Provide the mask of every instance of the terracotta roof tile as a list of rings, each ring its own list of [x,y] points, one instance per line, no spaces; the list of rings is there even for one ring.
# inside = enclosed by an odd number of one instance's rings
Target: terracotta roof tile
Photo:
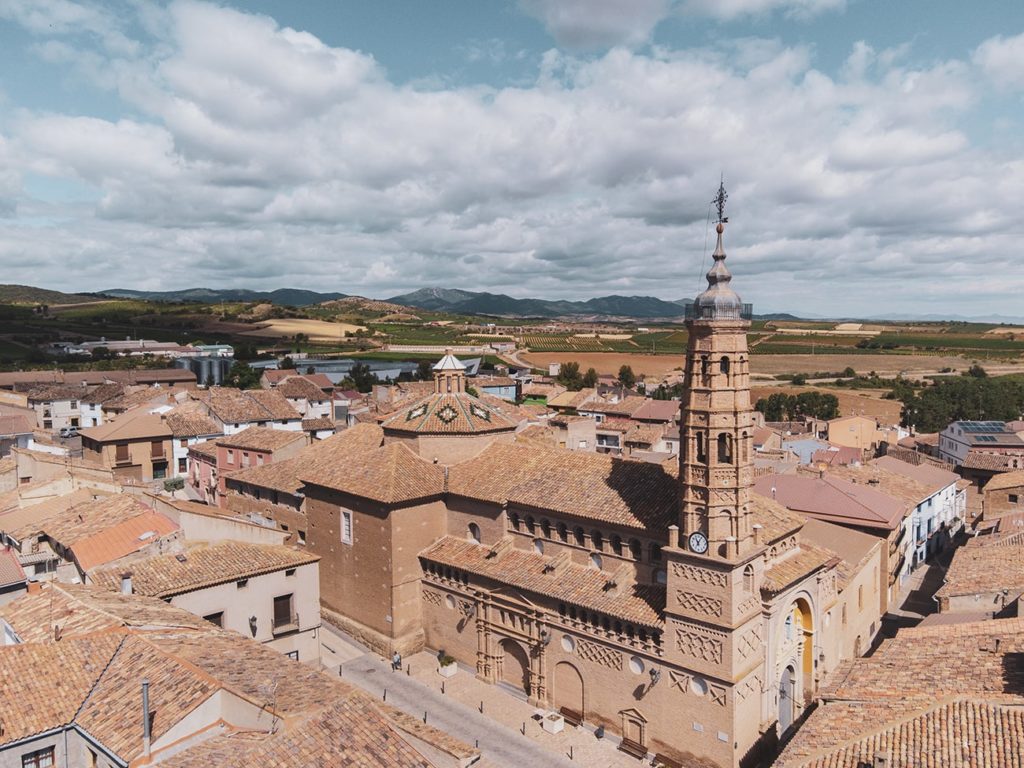
[[[1020,487],[1024,486],[1024,470],[1007,472],[997,475],[987,482],[983,489],[986,492]]]
[[[178,526],[168,518],[158,512],[147,512],[116,524],[104,531],[79,539],[70,548],[80,568],[85,571],[109,563],[145,548],[160,538],[178,530]]]
[[[205,409],[196,401],[189,401],[178,406],[164,415],[165,422],[175,438],[187,438],[203,436],[213,436],[222,434],[221,427],[206,415]]]
[[[26,577],[15,552],[10,547],[0,547],[0,587],[6,587],[17,584],[26,582]]]
[[[283,379],[273,390],[290,399],[298,399],[310,401],[323,401],[329,399],[329,395],[324,392],[322,388],[303,376],[293,376]]]
[[[1010,454],[994,454],[976,450],[970,450],[962,463],[962,467],[969,469],[974,469],[998,472],[1008,472],[1020,466],[1024,459],[1020,453]]]
[[[938,597],[981,594],[1007,589],[1018,594],[1024,590],[1024,544],[1007,544],[1003,546],[971,546],[958,548],[945,575],[944,582],[936,593]]]
[[[445,471],[443,467],[423,460],[402,443],[393,443],[374,450],[349,456],[346,460],[326,465],[315,469],[307,468],[298,478],[306,484],[324,487],[387,504],[397,504],[439,497],[445,490]]]
[[[140,410],[123,414],[98,426],[81,430],[80,434],[85,438],[101,443],[110,442],[140,440],[160,440],[172,437],[172,431],[159,414],[153,414]]]
[[[427,434],[473,434],[508,431],[513,430],[516,425],[507,419],[490,406],[484,404],[479,399],[463,393],[453,394],[434,394],[412,405],[405,406],[398,412],[383,421],[382,426],[388,432]]]
[[[906,503],[893,498],[869,485],[851,483],[835,475],[831,470],[822,477],[806,475],[767,475],[757,478],[754,485],[755,497],[772,499],[792,510],[838,523],[892,529],[899,526],[908,508]]]
[[[272,390],[242,390],[220,387],[212,387],[204,391],[193,393],[193,397],[204,403],[215,417],[225,423],[244,423],[274,420],[297,420],[301,417],[282,395]]]
[[[761,590],[769,595],[780,593],[793,584],[803,579],[818,570],[837,565],[842,560],[836,554],[822,547],[806,542],[801,542],[797,549],[770,563],[765,573]]]
[[[265,427],[251,426],[235,434],[219,437],[214,441],[218,446],[239,449],[273,453],[297,442],[304,442],[308,439],[302,430],[284,430]]]
[[[320,556],[283,546],[252,544],[234,541],[223,541],[210,544],[193,544],[182,552],[134,560],[123,566],[92,571],[88,576],[97,585],[113,591],[120,590],[122,572],[129,571],[132,575],[132,588],[136,593],[148,596],[166,598],[224,583],[317,562]]]
[[[509,546],[496,556],[489,556],[491,548],[467,540],[445,536],[419,555],[424,560],[461,569],[486,578],[635,623],[657,628],[663,625],[662,615],[665,605],[665,590],[663,586],[647,584],[628,584],[609,589],[610,574],[591,568],[570,563],[557,567],[555,559]]]
[[[306,418],[302,420],[302,427],[303,431],[312,431],[331,430],[335,429],[335,424],[332,418],[326,417],[318,417],[316,418]]]

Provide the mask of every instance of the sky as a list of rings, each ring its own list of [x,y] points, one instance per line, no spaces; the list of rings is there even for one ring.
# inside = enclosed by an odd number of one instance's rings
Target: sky
[[[725,243],[736,290],[758,310],[852,317],[904,313],[1024,316],[1024,4],[1019,0],[500,0],[240,0],[228,4],[189,0],[0,0],[0,281],[65,290],[293,287],[384,298],[429,285],[528,297],[581,299],[610,294],[684,298],[702,289],[713,243],[709,204],[723,178],[729,194]]]

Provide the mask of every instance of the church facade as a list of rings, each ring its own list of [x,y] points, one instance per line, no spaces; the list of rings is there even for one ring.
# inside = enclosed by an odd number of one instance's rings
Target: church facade
[[[689,344],[685,363],[686,393],[680,405],[681,447],[678,466],[665,466],[515,442],[515,424],[467,392],[459,361],[448,355],[435,368],[436,392],[381,422],[352,429],[362,435],[345,459],[310,466],[302,475],[310,549],[321,556],[322,604],[330,617],[382,654],[440,648],[485,681],[512,686],[536,705],[617,734],[626,752],[659,754],[684,765],[754,765],[795,724],[824,674],[842,662],[844,627],[864,609],[863,588],[872,589],[871,577],[803,534],[804,519],[754,491],[747,335],[751,309],[732,291],[723,242],[723,219],[706,290],[688,311]]]

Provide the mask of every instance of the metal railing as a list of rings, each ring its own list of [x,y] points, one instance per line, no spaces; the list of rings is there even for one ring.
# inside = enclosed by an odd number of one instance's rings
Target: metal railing
[[[685,305],[685,320],[716,320],[720,319],[751,320],[753,315],[753,305],[749,303],[731,307],[700,306],[695,303]]]

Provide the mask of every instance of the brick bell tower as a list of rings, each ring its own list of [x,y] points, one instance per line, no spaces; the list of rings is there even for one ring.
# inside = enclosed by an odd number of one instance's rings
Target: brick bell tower
[[[726,193],[722,184],[714,201],[718,212],[714,265],[707,274],[708,287],[687,310],[688,343],[680,425],[680,524],[670,530],[667,565],[666,624],[666,659],[693,672],[720,694],[722,732],[730,734],[729,747],[744,753],[761,718],[759,701],[762,687],[765,637],[760,595],[764,566],[758,528],[754,523],[751,502],[753,478],[753,415],[750,400],[747,337],[752,312],[731,287],[723,241]]]

